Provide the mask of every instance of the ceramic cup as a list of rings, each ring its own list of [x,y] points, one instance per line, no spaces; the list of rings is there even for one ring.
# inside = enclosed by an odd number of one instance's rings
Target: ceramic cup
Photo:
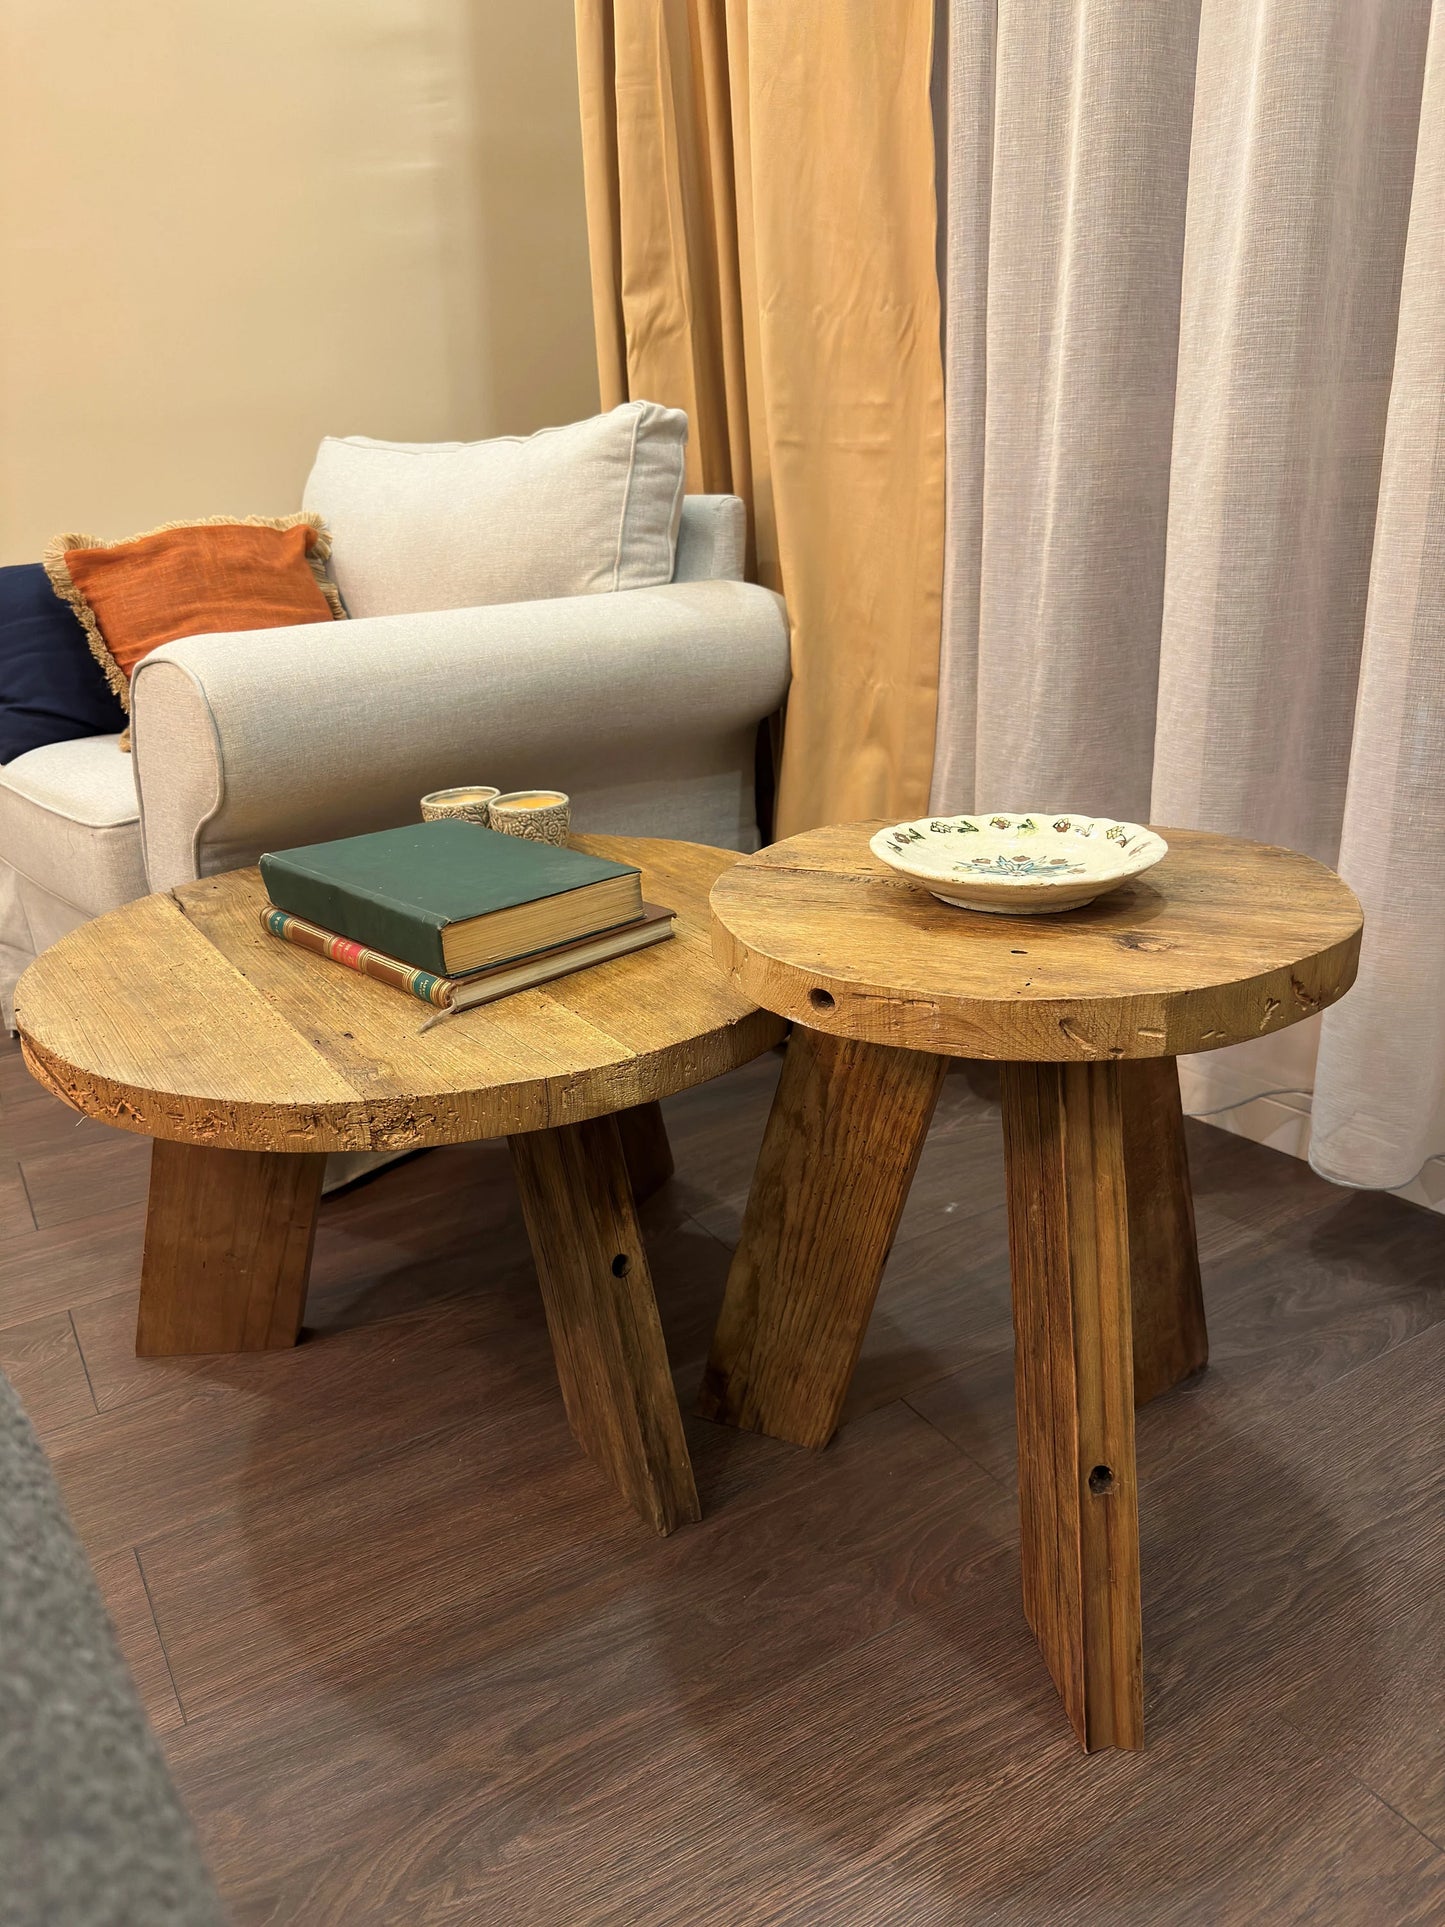
[[[570,824],[570,800],[564,793],[545,790],[521,790],[497,796],[489,807],[490,826],[493,830],[558,845],[566,841]]]
[[[423,821],[455,818],[472,822],[484,827],[490,827],[489,809],[492,802],[500,793],[495,787],[471,785],[434,791],[419,799]]]

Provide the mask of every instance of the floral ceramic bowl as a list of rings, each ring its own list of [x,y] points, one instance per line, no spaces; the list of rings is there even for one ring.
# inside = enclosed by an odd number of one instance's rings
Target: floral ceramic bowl
[[[878,831],[869,842],[874,855],[925,887],[942,902],[973,910],[1016,915],[1046,914],[1080,907],[1159,861],[1168,851],[1164,839],[1139,824],[1069,813],[1036,811],[1029,814],[965,815],[920,819]]]

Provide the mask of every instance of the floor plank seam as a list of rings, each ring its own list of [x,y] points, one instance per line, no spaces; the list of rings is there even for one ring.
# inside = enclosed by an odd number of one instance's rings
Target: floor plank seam
[[[736,1250],[736,1241],[730,1242],[711,1229],[692,1213],[684,1210],[681,1215],[685,1223],[693,1227],[731,1255]]]
[[[503,1417],[474,1415],[450,1419],[429,1430],[397,1438],[378,1449],[374,1455],[356,1456],[346,1460],[308,1488],[312,1493],[322,1489],[330,1479],[344,1480],[363,1468],[370,1470],[383,1466],[390,1459],[430,1446],[451,1435],[477,1427],[483,1432],[506,1423]],[[130,1543],[137,1554],[180,1532],[191,1532],[231,1513],[235,1499],[230,1495],[220,1498],[213,1510],[158,1524],[157,1529]],[[535,1411],[549,1409],[551,1403],[539,1394],[534,1396],[528,1409]],[[117,1551],[120,1546],[101,1544],[96,1555]],[[134,1405],[110,1408],[114,1411],[134,1412],[144,1400]],[[75,1421],[64,1430],[70,1434],[88,1421]]]
[[[1428,1833],[1377,1790],[1352,1770],[1347,1768],[1350,1779],[1379,1804],[1388,1810],[1432,1849],[1440,1860],[1445,1864],[1445,1845]]]
[[[23,1162],[17,1159],[15,1166],[25,1203],[31,1219],[32,1230],[36,1231],[40,1229],[33,1202],[26,1179]]]
[[[1281,1405],[1271,1390],[1245,1386],[1234,1388],[1233,1395],[1245,1406],[1250,1418],[1267,1427],[1272,1417],[1307,1406],[1309,1402],[1331,1392],[1358,1373],[1387,1359],[1398,1360],[1408,1345],[1430,1336],[1445,1323],[1445,1303],[1439,1318],[1386,1346],[1383,1350],[1354,1363]],[[1138,1473],[1141,1496],[1152,1479],[1173,1479],[1179,1471],[1219,1448],[1217,1439],[1202,1437],[1169,1451],[1156,1470],[1148,1465],[1151,1449],[1164,1441],[1141,1441]],[[1248,1363],[1248,1355],[1242,1360],[1212,1357],[1203,1371],[1194,1374],[1150,1400],[1149,1412],[1183,1410],[1187,1401],[1218,1382],[1219,1372],[1233,1363]],[[1232,1306],[1210,1306],[1205,1298],[1212,1329],[1227,1327]],[[1322,1325],[1314,1336],[1325,1335],[1332,1328]],[[1245,1428],[1239,1436],[1252,1436],[1252,1428]]]
[[[183,1724],[189,1724],[189,1716],[177,1684],[156,1610],[139,1548],[133,1545],[130,1549],[135,1562],[170,1685]]]
[[[703,1525],[655,1547],[609,1505],[601,1474],[576,1458],[563,1419],[502,1139],[444,1147],[380,1174],[322,1221],[314,1328],[298,1354],[137,1363],[130,1352],[143,1206],[91,1210],[130,1165],[92,1125],[72,1142],[46,1093],[0,1099],[48,1225],[25,1234],[15,1203],[0,1328],[18,1327],[7,1361],[35,1402],[165,1749],[235,1917],[251,1922],[533,1919],[689,1920],[709,1878],[735,1927],[802,1921],[1147,1920],[1445,1924],[1445,1810],[1438,1775],[1441,1364],[1445,1361],[1445,1222],[1387,1199],[1343,1198],[1279,1153],[1190,1123],[1207,1243],[1216,1369],[1140,1408],[1140,1494],[1153,1494],[1144,1624],[1169,1644],[1148,1678],[1149,1748],[1143,1756],[1079,1755],[1021,1610],[1003,1169],[974,1133],[937,1142],[882,1293],[838,1451],[826,1456],[687,1420],[708,1510]],[[675,1354],[669,1361],[685,1416],[697,1384],[762,1127],[762,1064],[676,1101],[677,1178],[639,1212]],[[183,1702],[150,1583],[153,1566],[191,1698]],[[65,1313],[95,1412],[81,1415],[59,1314]]]
[[[76,1324],[73,1311],[68,1308],[66,1314],[78,1355],[96,1417],[101,1412],[94,1385]],[[86,1423],[83,1419],[74,1423]]]
[[[984,1475],[1003,1492],[1010,1492],[1013,1488],[993,1470],[970,1453],[914,1404],[910,1396],[903,1396],[897,1401],[920,1419],[959,1456]],[[944,1381],[940,1379],[931,1382],[936,1384]],[[944,1374],[945,1379],[953,1374]]]
[[[1442,1302],[1441,1315],[1415,1331],[1386,1346],[1380,1351],[1351,1363],[1332,1377],[1323,1381],[1276,1410],[1291,1411],[1309,1406],[1310,1402],[1326,1394],[1332,1394],[1359,1374],[1390,1360],[1398,1364],[1410,1345],[1430,1338],[1445,1326],[1445,1302]],[[1207,1367],[1205,1372],[1185,1381],[1185,1385],[1209,1384]],[[1211,1359],[1210,1366],[1215,1368],[1230,1363],[1226,1360]],[[1266,1417],[1270,1408],[1261,1402],[1260,1410]],[[1225,1324],[1227,1313],[1220,1313],[1219,1324]],[[1253,1399],[1257,1396],[1252,1392],[1245,1395]],[[1177,1462],[1187,1464],[1187,1457]]]
[[[1281,1713],[1276,1716],[1324,1763],[1336,1768],[1371,1799],[1386,1809],[1429,1846],[1439,1858],[1445,1861],[1445,1842],[1438,1840],[1402,1811],[1386,1796],[1288,1714]]]
[[[303,1323],[301,1347],[311,1347],[348,1338],[358,1332],[374,1332],[418,1318],[422,1311],[444,1310],[473,1294],[476,1288],[469,1282],[462,1282],[454,1289],[425,1300],[425,1307],[415,1305],[323,1329]],[[97,1398],[97,1416],[108,1417],[143,1413],[152,1405],[174,1396],[177,1383],[210,1383],[219,1397],[229,1388],[221,1381],[203,1381],[190,1371],[172,1377],[159,1375],[151,1388],[101,1407]],[[47,1449],[63,1446],[72,1434],[89,1420],[71,1420],[47,1433]],[[156,1364],[196,1365],[211,1357],[225,1364],[227,1354],[181,1354],[170,1360],[159,1359]],[[133,1286],[117,1291],[108,1291],[95,1298],[77,1301],[84,1308],[91,1308],[112,1298],[129,1297],[134,1305],[136,1294]],[[17,1323],[30,1323],[32,1314]],[[266,1354],[273,1359],[287,1354]],[[0,1322],[0,1331],[10,1328]]]
[[[1001,1203],[996,1202],[964,1211],[947,1207],[941,1212],[928,1214],[915,1229],[898,1231],[889,1252],[890,1262],[893,1254],[927,1236],[936,1236],[945,1221],[950,1228],[977,1223],[990,1218],[1006,1218],[1006,1207]],[[883,1288],[887,1286],[886,1271]]]

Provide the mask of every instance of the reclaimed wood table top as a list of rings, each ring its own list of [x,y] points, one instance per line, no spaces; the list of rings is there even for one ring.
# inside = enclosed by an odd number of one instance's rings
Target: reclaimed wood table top
[[[1160,863],[1085,907],[1052,915],[987,915],[948,906],[873,855],[868,845],[881,820],[808,831],[746,858],[720,875],[712,891],[715,954],[738,994],[815,1029],[882,1044],[983,1059],[1056,1062],[1167,1056],[1214,1049],[1285,1028],[1335,1003],[1355,980],[1363,918],[1357,899],[1335,872],[1297,852],[1207,832],[1161,829],[1170,851]]]
[[[89,922],[50,948],[26,971],[17,990],[16,1017],[26,1061],[38,1080],[75,1108],[131,1132],[223,1148],[283,1151],[396,1150],[567,1125],[653,1101],[745,1063],[781,1039],[784,1024],[730,987],[711,957],[708,892],[736,853],[668,840],[578,836],[573,846],[642,868],[644,897],[678,913],[674,939],[448,1018],[423,1033],[429,1009],[419,1001],[268,935],[259,922],[266,895],[256,869],[232,872],[148,897]]]

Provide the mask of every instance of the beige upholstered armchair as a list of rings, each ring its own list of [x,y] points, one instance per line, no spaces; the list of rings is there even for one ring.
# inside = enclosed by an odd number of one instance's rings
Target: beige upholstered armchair
[[[745,509],[736,497],[695,496],[683,504],[673,580],[663,586],[427,614],[381,616],[272,631],[190,637],[160,647],[137,668],[132,691],[134,755],[120,753],[113,735],[33,749],[0,769],[0,997],[8,1023],[15,980],[36,952],[85,920],[140,895],[254,861],[264,849],[370,830],[414,818],[423,791],[469,782],[565,788],[573,798],[575,828],[679,837],[739,848],[755,847],[754,754],[757,725],[781,705],[790,675],[786,616],[776,595],[741,581]]]

